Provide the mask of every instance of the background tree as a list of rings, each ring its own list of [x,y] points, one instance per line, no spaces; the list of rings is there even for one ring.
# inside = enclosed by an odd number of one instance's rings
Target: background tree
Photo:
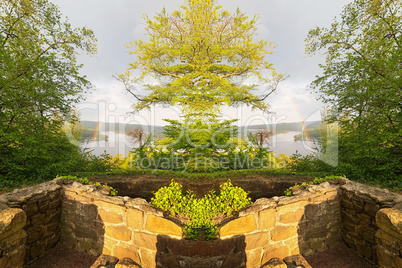
[[[277,73],[270,62],[266,61],[266,56],[272,53],[273,44],[263,40],[259,41],[253,41],[258,16],[253,17],[250,21],[246,15],[238,10],[232,15],[227,11],[222,11],[216,0],[186,0],[179,10],[169,14],[164,9],[152,19],[145,15],[149,41],[140,40],[128,45],[136,59],[130,66],[126,73],[119,75],[118,79],[124,83],[128,90],[139,102],[134,106],[135,110],[141,110],[155,104],[174,105],[181,107],[186,119],[203,118],[215,118],[223,105],[234,106],[245,104],[258,109],[267,110],[268,106],[264,101],[277,87],[278,83],[283,80],[283,75]],[[130,71],[140,70],[141,76],[134,77]],[[253,95],[250,90],[260,89],[260,95]],[[151,91],[147,96],[140,93],[143,89]],[[244,83],[247,78],[253,79],[254,83],[250,84]],[[264,71],[270,71],[269,75]]]
[[[125,134],[131,138],[133,143],[138,143],[140,148],[142,146],[142,142],[146,135],[143,130],[142,127],[136,127],[138,128],[131,129]]]
[[[339,138],[339,169],[351,177],[367,180],[390,180],[395,182],[400,181],[402,170],[401,146],[402,142],[401,112],[402,104],[402,33],[401,0],[356,0],[346,6],[341,14],[341,21],[335,21],[329,29],[317,28],[310,31],[306,41],[307,53],[312,54],[320,50],[325,50],[326,62],[322,67],[324,73],[311,84],[321,95],[322,100],[334,106],[336,111],[330,118],[329,122],[337,121],[340,127]]]
[[[73,29],[69,23],[61,20],[61,15],[57,7],[45,0],[1,0],[0,5],[0,176],[9,180],[26,179],[45,179],[78,166],[79,152],[78,147],[70,143],[62,131],[62,127],[72,105],[81,98],[81,94],[85,88],[90,88],[90,84],[85,77],[79,74],[80,65],[76,61],[77,50],[91,54],[96,52],[95,39],[92,31],[85,28]]]
[[[273,132],[267,129],[261,129],[255,134],[255,138],[257,142],[257,144],[258,146],[263,147],[265,141],[273,136]]]

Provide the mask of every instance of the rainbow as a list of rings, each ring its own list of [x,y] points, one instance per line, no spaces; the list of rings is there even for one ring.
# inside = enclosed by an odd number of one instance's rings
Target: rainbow
[[[304,119],[302,118],[301,117],[298,111],[296,106],[290,98],[289,101],[289,102],[296,116],[297,116],[298,122],[300,122],[302,135],[302,141],[303,143],[306,142],[308,147],[306,150],[309,150],[309,148],[315,148],[315,145],[312,140],[306,127]]]
[[[97,124],[92,136],[92,139],[90,140],[95,141],[98,133],[101,126],[102,122],[99,121]]]

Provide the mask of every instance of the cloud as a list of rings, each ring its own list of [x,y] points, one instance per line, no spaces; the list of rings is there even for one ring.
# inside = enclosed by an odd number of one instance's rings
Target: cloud
[[[336,15],[340,14],[342,7],[350,0],[306,0],[302,1],[288,0],[222,0],[218,3],[231,12],[235,11],[237,6],[250,17],[258,13],[260,17],[256,39],[265,39],[276,43],[277,47],[267,59],[273,62],[275,67],[279,72],[289,74],[290,78],[281,84],[276,95],[270,96],[269,102],[273,111],[279,116],[286,117],[288,122],[296,121],[307,116],[322,106],[306,88],[316,75],[322,73],[317,64],[325,59],[321,56],[307,57],[304,53],[304,41],[310,29],[319,26],[329,26]],[[133,57],[123,45],[137,39],[146,39],[144,22],[142,18],[143,14],[148,14],[151,18],[165,6],[168,12],[178,9],[185,0],[172,0],[168,1],[156,0],[141,1],[137,0],[117,0],[113,1],[101,0],[52,0],[59,6],[63,16],[67,16],[74,27],[80,27],[84,26],[93,29],[98,39],[98,55],[91,57],[80,55],[78,61],[84,64],[82,71],[95,86],[97,90],[88,96],[86,105],[98,106],[103,109],[99,103],[106,103],[105,109],[110,105],[115,105],[115,111],[107,111],[106,116],[127,116],[135,99],[125,92],[124,87],[111,76],[125,71]],[[158,124],[164,124],[162,118],[171,118],[179,119],[178,113],[171,109],[157,108],[154,116],[145,111],[141,113],[144,118]],[[237,116],[241,115],[242,119],[261,115],[244,107],[240,110],[223,109],[231,116]],[[86,120],[97,120],[104,112],[94,111],[89,108],[83,109],[82,117]]]

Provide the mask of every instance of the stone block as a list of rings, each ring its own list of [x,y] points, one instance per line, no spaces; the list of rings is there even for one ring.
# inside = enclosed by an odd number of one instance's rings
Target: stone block
[[[276,210],[274,209],[266,209],[259,212],[259,229],[264,230],[272,228],[275,226],[276,218]]]
[[[46,214],[44,213],[40,213],[36,214],[29,218],[29,221],[31,225],[39,225],[43,223],[46,216]]]
[[[61,218],[61,210],[56,210],[50,210],[47,212],[43,221],[44,224],[48,224],[59,223]]]
[[[272,259],[262,265],[261,268],[286,268],[288,267],[281,259],[277,258],[272,258]]]
[[[356,244],[357,249],[357,253],[359,253],[365,257],[370,260],[371,259],[373,258],[373,246],[370,244],[363,241],[360,241],[362,242]]]
[[[258,199],[252,204],[243,209],[239,212],[239,216],[242,217],[258,213],[263,210],[268,209],[275,208],[277,204],[276,203],[274,200],[266,198],[261,198],[259,199]]]
[[[332,200],[338,200],[339,198],[338,192],[336,191],[332,191],[330,192],[326,192],[325,194],[317,195],[311,199],[311,202],[314,203],[319,203]]]
[[[354,250],[357,250],[357,245],[356,247],[357,242],[360,238],[350,233],[343,233],[342,236],[343,241],[345,242],[347,246],[348,246]]]
[[[32,228],[30,228],[26,230],[27,234],[27,240],[28,244],[32,244],[32,243],[41,239],[45,233],[45,231],[43,227],[41,226],[35,226]]]
[[[116,264],[115,268],[141,268],[141,266],[137,263],[131,259],[129,258],[125,258],[121,260]]]
[[[364,207],[365,204],[364,199],[360,198],[358,195],[354,195],[351,199],[352,202],[354,207],[354,210],[358,213],[363,211]]]
[[[302,255],[298,254],[297,255],[289,256],[284,258],[283,260],[287,265],[287,267],[297,267],[312,268],[308,262],[305,259]]]
[[[341,214],[342,222],[345,223],[347,222],[352,224],[357,225],[358,223],[357,215],[353,212],[355,211],[345,210],[341,210]]]
[[[62,235],[54,233],[56,234],[53,234],[53,236],[49,237],[46,242],[45,245],[45,250],[47,251],[56,246],[60,239],[61,236]]]
[[[93,240],[97,240],[98,237],[104,234],[102,233],[104,232],[99,232],[99,230],[96,230],[96,229],[84,226],[79,226],[78,224],[78,227],[74,229],[74,235],[78,238],[88,238]]]
[[[25,247],[23,244],[22,246],[21,246],[1,257],[0,258],[0,267],[5,268],[14,268],[23,267],[24,260],[26,252]]]
[[[300,209],[294,212],[289,212],[285,214],[281,215],[280,216],[280,222],[283,223],[287,224],[290,223],[298,223],[302,218],[304,214],[304,209]]]
[[[367,201],[366,202],[364,208],[364,213],[368,215],[369,217],[374,218],[376,214],[380,208],[375,201],[371,200]]]
[[[374,244],[375,240],[375,236],[376,230],[374,228],[366,227],[368,226],[363,226],[358,229],[358,233],[361,238],[365,241],[371,244]]]
[[[398,210],[389,208],[385,208],[387,209],[380,209],[376,215],[376,222],[378,227],[388,233],[396,237],[401,240],[402,240],[402,212]]]
[[[354,210],[354,206],[351,200],[350,200],[346,198],[341,198],[341,202],[340,202],[342,207],[347,209]]]
[[[245,251],[246,255],[246,266],[247,268],[251,268],[260,267],[263,253],[263,249],[262,248],[258,248],[260,249],[248,250]]]
[[[140,248],[140,252],[141,266],[143,267],[147,267],[152,268],[156,267],[156,257],[157,251],[155,250],[150,250],[142,248]]]
[[[78,213],[82,216],[85,217],[86,221],[92,221],[96,220],[96,219],[98,215],[98,207],[92,204],[82,204],[80,208],[80,212]]]
[[[98,213],[100,220],[104,223],[118,224],[123,222],[123,216],[114,212],[107,211],[103,209],[99,208]]]
[[[245,238],[246,250],[250,250],[258,248],[267,246],[267,245],[269,241],[269,236],[268,232],[260,232],[256,233],[250,234],[245,235]]]
[[[17,232],[23,228],[26,224],[26,214],[23,210],[14,208],[13,208],[1,211],[0,212],[0,239],[2,239],[8,236],[13,233]]]
[[[254,215],[248,215],[250,216],[242,217],[238,218],[229,222],[220,228],[220,236],[223,237],[230,235],[243,234],[252,232],[256,230],[257,229],[255,217]]]
[[[272,241],[280,241],[288,239],[293,237],[297,235],[297,230],[295,226],[277,226],[270,232]]]
[[[36,214],[38,211],[39,210],[37,205],[36,203],[32,203],[28,204],[28,203],[24,205],[23,204],[22,208],[25,212],[27,217],[30,217]]]
[[[103,254],[101,255],[100,255],[92,265],[90,268],[97,268],[100,266],[115,266],[119,261],[120,260],[116,257],[108,255]]]
[[[358,221],[360,225],[371,225],[372,218],[369,216],[363,213],[358,213],[357,216]]]
[[[44,232],[49,233],[53,233],[57,231],[60,227],[60,223],[56,221],[48,223],[45,227],[46,227],[46,231]]]
[[[301,239],[297,238],[293,238],[293,239],[288,240],[285,242],[283,243],[287,243],[286,244],[289,248],[291,250],[298,248],[300,243],[301,243]],[[293,255],[295,255],[294,253]]]
[[[151,215],[147,215],[146,226],[146,230],[147,230],[153,233],[170,235],[183,237],[182,236],[182,228],[173,222],[164,218]]]
[[[299,236],[303,238],[304,240],[308,240],[321,238],[325,238],[329,235],[331,230],[327,228],[325,227],[327,226],[318,226],[320,227],[312,228],[311,228],[304,230],[301,229],[299,232]]]
[[[282,214],[295,211],[305,207],[305,206],[309,204],[309,202],[305,201],[300,201],[298,202],[286,204],[281,205],[276,208],[276,211]]]
[[[105,231],[105,235],[111,238],[122,241],[130,241],[132,232],[125,226],[106,226]]]
[[[141,230],[143,229],[144,221],[144,216],[142,211],[135,209],[127,209],[127,223],[128,227],[132,228],[136,230]]]
[[[151,250],[156,250],[157,239],[156,235],[142,232],[134,232],[134,236],[133,241],[134,239],[134,244],[139,247],[145,248]]]
[[[281,243],[275,243],[277,244],[272,244],[264,248],[263,251],[262,263],[266,263],[267,262],[273,258],[277,258],[282,259],[290,255],[291,254],[290,251],[289,247],[285,244]]]
[[[17,248],[23,245],[25,245],[26,239],[27,236],[25,231],[24,230],[20,230],[17,232],[13,233],[7,237],[1,240],[0,241],[0,257],[4,252],[6,253],[12,251]]]
[[[401,240],[390,234],[389,234],[381,229],[377,231],[375,235],[375,239],[377,244],[382,246],[393,252],[398,252],[401,248],[402,250],[402,240]]]
[[[49,203],[48,209],[53,209],[60,208],[62,206],[62,202],[60,198],[58,197],[54,199],[49,202]]]
[[[95,205],[99,208],[97,209],[101,209],[112,212],[119,214],[123,214],[126,210],[126,207],[122,205],[115,204],[102,201],[95,201]]]
[[[226,268],[241,267],[245,267],[246,265],[246,255],[244,251],[240,251],[242,252],[232,252],[228,254],[222,264],[221,268]],[[180,264],[179,265],[173,266],[171,267],[181,267]]]
[[[123,244],[125,245],[120,244],[115,246],[114,245],[111,256],[112,255],[115,256],[120,259],[129,258],[138,263],[141,263],[138,247],[134,246],[135,245]]]
[[[49,204],[51,200],[52,199],[48,196],[46,195],[42,197],[38,200],[38,207],[40,212],[44,213],[48,210]]]

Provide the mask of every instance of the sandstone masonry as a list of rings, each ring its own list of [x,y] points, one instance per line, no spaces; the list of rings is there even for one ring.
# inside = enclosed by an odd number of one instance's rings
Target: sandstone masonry
[[[262,198],[240,212],[238,216],[220,223],[220,238],[212,241],[192,241],[182,238],[183,224],[173,219],[166,218],[161,211],[147,203],[144,199],[124,197],[109,197],[107,189],[90,185],[84,185],[59,178],[36,186],[17,190],[0,196],[0,268],[15,268],[34,262],[59,242],[93,255],[99,256],[98,263],[115,260],[115,267],[231,267],[290,267],[288,263],[307,265],[299,254],[308,255],[324,250],[343,241],[363,258],[382,267],[402,268],[402,196],[385,190],[367,186],[343,179],[315,186],[311,185],[299,190],[291,197]],[[119,262],[111,256],[118,257]]]

